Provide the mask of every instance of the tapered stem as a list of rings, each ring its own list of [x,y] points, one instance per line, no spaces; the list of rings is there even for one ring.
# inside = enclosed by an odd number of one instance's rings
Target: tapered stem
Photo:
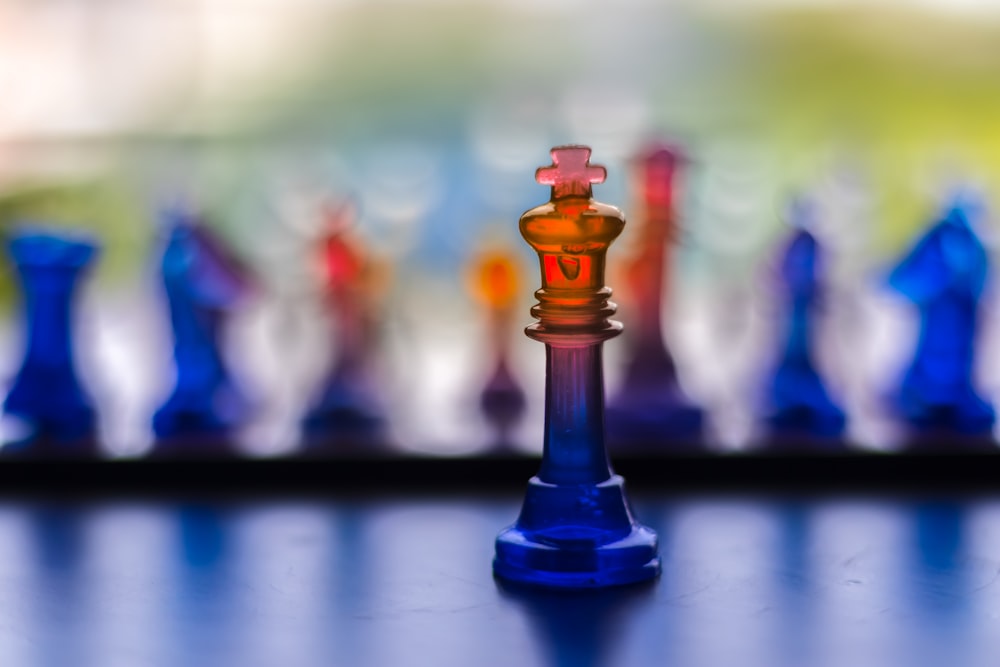
[[[25,286],[28,329],[28,345],[24,365],[62,366],[72,364],[72,352],[69,335],[71,298],[75,287],[76,273],[67,271],[58,271],[48,275],[28,269],[22,274]]]
[[[543,482],[555,484],[591,484],[603,482],[612,476],[605,446],[604,391],[601,342],[580,347],[567,347],[547,345],[545,420],[544,448],[542,465],[538,476]]]

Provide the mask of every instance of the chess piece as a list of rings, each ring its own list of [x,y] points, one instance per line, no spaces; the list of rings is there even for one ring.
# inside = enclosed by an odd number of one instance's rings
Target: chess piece
[[[95,434],[95,411],[91,400],[80,384],[75,367],[72,330],[74,305],[80,280],[98,252],[96,244],[88,238],[37,232],[21,232],[9,239],[8,248],[21,282],[26,324],[26,346],[23,361],[3,405],[5,413],[23,421],[27,427],[28,437],[5,447],[4,454],[31,456],[90,456],[97,453]]]
[[[169,231],[160,266],[174,337],[174,356],[176,379],[172,393],[153,416],[153,429],[157,440],[153,456],[211,456],[232,454],[234,430],[247,419],[249,407],[246,399],[231,377],[221,351],[221,337],[227,318],[249,293],[251,284],[248,271],[208,228],[186,213],[171,211],[167,213]]]
[[[913,359],[905,372],[895,399],[899,414],[912,430],[912,445],[937,444],[936,440],[964,435],[970,445],[977,439],[989,440],[995,418],[994,408],[975,390],[973,380],[976,338],[979,322],[979,304],[988,276],[988,257],[985,249],[970,224],[970,218],[976,209],[974,202],[959,200],[926,233],[892,271],[889,277],[889,285],[919,308],[920,331]]]
[[[524,392],[511,371],[509,359],[510,338],[515,304],[520,290],[519,269],[516,258],[510,250],[498,247],[479,252],[473,263],[472,278],[472,292],[487,312],[488,343],[492,353],[491,371],[488,379],[480,395],[480,409],[495,431],[497,446],[503,449],[510,446],[509,432],[523,416],[526,405]]]
[[[661,321],[661,315],[672,274],[673,254],[669,246],[677,234],[677,215],[675,205],[675,177],[685,160],[677,149],[655,143],[636,158],[634,167],[638,189],[638,228],[633,241],[634,253],[627,265],[626,274],[636,326],[630,337],[630,348],[622,385],[608,404],[608,435],[612,449],[651,448],[662,452],[665,445],[671,450],[698,449],[702,443],[703,411],[686,396],[679,382],[674,358],[665,343]]]
[[[530,311],[539,321],[526,328],[526,335],[546,345],[545,428],[541,470],[530,481],[522,510],[517,522],[500,533],[496,539],[495,576],[516,582],[555,588],[594,588],[638,582],[656,577],[660,570],[656,533],[634,521],[624,490],[624,480],[611,471],[605,444],[602,342],[619,334],[623,326],[610,318],[617,309],[604,282],[606,253],[612,241],[622,232],[626,220],[619,209],[593,200],[591,184],[605,181],[605,168],[589,164],[590,149],[583,146],[560,146],[551,150],[553,165],[536,170],[536,181],[551,186],[551,200],[521,215],[520,233],[539,255],[543,285],[535,294],[539,301]]]
[[[310,453],[320,453],[330,448],[343,449],[356,446],[369,451],[384,438],[385,423],[384,412],[376,390],[373,368],[378,342],[375,302],[381,268],[351,231],[354,221],[353,205],[346,203],[338,207],[330,207],[325,211],[326,227],[321,243],[322,259],[321,263],[324,297],[334,320],[337,354],[333,365],[323,381],[316,401],[307,414],[303,423],[305,446]]]
[[[780,287],[785,305],[783,334],[784,342],[780,359],[771,377],[767,391],[766,419],[770,446],[779,448],[812,445],[828,448],[837,446],[845,425],[844,411],[831,400],[824,382],[816,368],[813,356],[817,311],[823,297],[822,250],[813,234],[805,228],[811,213],[807,201],[797,200],[791,208],[792,223],[796,227],[782,254],[779,270]]]

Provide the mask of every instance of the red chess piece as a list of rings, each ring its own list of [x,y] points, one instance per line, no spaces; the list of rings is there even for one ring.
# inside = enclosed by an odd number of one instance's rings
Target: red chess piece
[[[317,401],[307,414],[303,426],[307,449],[315,451],[331,446],[344,447],[358,445],[367,448],[382,440],[384,427],[383,409],[376,390],[373,367],[377,352],[377,327],[375,303],[379,289],[381,266],[366,250],[360,240],[353,234],[354,210],[350,202],[339,206],[328,206],[325,210],[326,226],[320,244],[321,269],[324,291],[334,321],[337,352],[333,366],[322,387]]]
[[[610,402],[608,413],[608,430],[612,447],[663,449],[664,445],[674,449],[698,447],[702,443],[703,411],[693,404],[681,388],[674,359],[665,342],[662,326],[662,314],[673,273],[671,243],[678,235],[676,204],[676,176],[687,160],[677,148],[663,144],[653,144],[634,159],[634,182],[638,185],[637,202],[638,228],[634,237],[634,253],[626,268],[631,312],[638,322],[630,342],[623,384]]]

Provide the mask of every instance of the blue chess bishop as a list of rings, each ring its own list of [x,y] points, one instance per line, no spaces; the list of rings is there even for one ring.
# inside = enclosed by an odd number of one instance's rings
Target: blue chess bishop
[[[981,206],[968,198],[956,198],[944,214],[924,235],[891,272],[888,279],[889,285],[918,308],[920,327],[914,357],[905,372],[894,400],[902,418],[917,433],[948,433],[972,436],[989,436],[995,420],[995,410],[975,389],[973,379],[976,340],[979,321],[979,304],[989,275],[989,262],[987,252],[970,223]]]
[[[172,211],[166,215],[170,230],[160,266],[174,337],[174,356],[176,380],[172,393],[154,415],[153,428],[158,441],[155,453],[211,454],[228,452],[231,431],[245,419],[248,408],[246,400],[230,376],[222,356],[220,339],[226,318],[248,291],[249,283],[243,270],[210,232],[191,215]]]
[[[88,237],[23,230],[8,240],[8,248],[21,282],[26,325],[26,343],[23,361],[3,404],[5,413],[24,422],[28,428],[28,438],[12,445],[10,449],[20,454],[87,456],[95,453],[95,410],[91,400],[81,385],[75,368],[72,335],[74,302],[81,279],[97,254],[97,244]]]
[[[814,361],[813,350],[818,307],[822,298],[822,249],[814,235],[803,226],[809,213],[807,202],[799,201],[792,206],[793,223],[797,226],[784,249],[779,268],[779,282],[785,305],[784,324],[784,344],[779,361],[770,380],[767,393],[768,405],[766,420],[770,431],[769,437],[776,441],[789,440],[827,441],[838,438],[845,428],[845,413],[832,399]]]

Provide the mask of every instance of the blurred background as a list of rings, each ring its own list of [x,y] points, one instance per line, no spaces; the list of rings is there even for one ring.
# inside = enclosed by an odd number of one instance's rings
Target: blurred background
[[[532,176],[557,143],[587,143],[610,174],[594,196],[630,212],[636,198],[626,165],[648,141],[662,137],[682,146],[689,159],[678,181],[678,230],[661,318],[685,393],[706,411],[706,448],[721,452],[753,448],[766,378],[782,346],[772,265],[789,228],[788,201],[805,192],[815,204],[814,232],[826,252],[826,281],[816,363],[848,416],[846,440],[863,449],[894,450],[900,443],[883,405],[913,353],[918,327],[915,309],[886,288],[886,275],[959,188],[974,189],[990,209],[1000,185],[1000,7],[974,0],[927,0],[837,3],[820,0],[574,2],[407,0],[0,0],[0,223],[7,229],[36,225],[91,233],[103,248],[76,301],[75,347],[80,378],[95,401],[102,452],[113,457],[141,456],[153,447],[152,416],[175,385],[171,325],[160,274],[170,207],[193,211],[245,268],[252,286],[225,322],[221,347],[229,369],[251,408],[235,434],[240,452],[264,457],[297,451],[304,417],[347,335],[337,322],[345,316],[325,298],[321,253],[329,233],[330,207],[349,206],[351,246],[379,267],[359,298],[372,320],[370,366],[373,391],[385,414],[386,440],[396,452],[465,455],[487,452],[496,443],[478,398],[491,372],[496,333],[476,272],[483,253],[502,248],[516,284],[507,366],[526,396],[523,415],[504,426],[503,443],[517,452],[540,451],[544,349],[521,335],[538,281],[537,261],[517,233],[518,215],[549,198]],[[26,342],[19,283],[9,260],[0,283],[0,378],[7,384],[18,372]],[[974,377],[988,401],[1000,390],[995,290],[986,289]],[[617,266],[631,251],[628,228],[610,254],[609,277],[629,330],[629,295]],[[627,341],[605,346],[608,395],[620,385]],[[987,214],[975,228],[992,256],[996,234]]]

